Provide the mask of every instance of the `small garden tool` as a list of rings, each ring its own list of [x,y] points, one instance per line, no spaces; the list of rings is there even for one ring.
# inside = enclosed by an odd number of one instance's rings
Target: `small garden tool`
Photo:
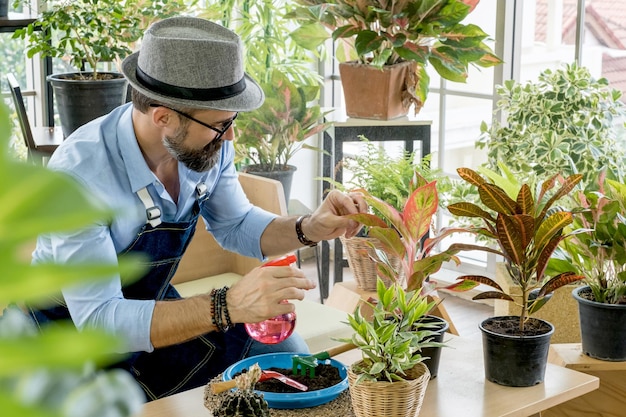
[[[324,351],[311,355],[294,355],[292,358],[292,373],[295,375],[307,375],[311,378],[315,377],[315,369],[318,365],[318,361],[328,359],[334,356],[356,348],[356,345],[349,343],[340,345]]]
[[[270,379],[276,379],[290,386],[302,391],[307,391],[309,387],[280,373],[275,371],[263,370],[260,376],[259,381],[264,381]],[[237,383],[235,379],[226,381],[211,383],[211,389],[213,394],[218,394],[225,391],[235,387]]]

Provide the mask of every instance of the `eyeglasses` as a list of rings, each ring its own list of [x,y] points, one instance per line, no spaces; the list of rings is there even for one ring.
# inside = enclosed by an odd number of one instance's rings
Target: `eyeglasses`
[[[169,107],[162,105],[152,103],[154,104],[150,104],[150,107],[163,107],[173,111],[180,115],[193,121],[218,133],[214,140],[219,140],[230,128],[237,117],[238,113],[236,112],[234,116],[229,120],[222,124],[222,129],[219,129],[206,123],[199,120],[185,113]]]

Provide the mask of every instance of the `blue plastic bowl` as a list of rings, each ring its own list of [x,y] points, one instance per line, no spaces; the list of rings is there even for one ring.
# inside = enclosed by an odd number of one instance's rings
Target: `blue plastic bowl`
[[[327,403],[338,397],[342,392],[348,388],[347,367],[340,362],[331,358],[323,361],[319,361],[319,363],[330,364],[338,368],[342,381],[331,387],[320,390],[294,393],[278,393],[261,391],[257,391],[264,396],[270,408],[281,409],[294,409],[312,407]],[[225,370],[223,374],[223,381],[232,380],[233,376],[255,364],[258,363],[261,369],[277,368],[292,369],[292,358],[296,353],[288,353],[277,353],[258,355],[244,359],[232,365]]]

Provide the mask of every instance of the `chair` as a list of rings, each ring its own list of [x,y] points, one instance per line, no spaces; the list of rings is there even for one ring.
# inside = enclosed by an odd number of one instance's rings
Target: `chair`
[[[226,285],[230,286],[253,268],[261,264],[259,260],[247,257],[222,249],[207,230],[201,218],[194,236],[187,249],[171,282],[183,297],[209,292],[213,288],[218,288]],[[352,330],[344,323],[348,317],[344,311],[308,300],[292,300],[296,307],[297,319],[296,330],[304,339],[312,352],[323,351],[339,344],[334,338],[352,337]],[[279,181],[250,174],[239,173],[239,180],[249,200],[254,204],[276,214],[287,215],[287,206],[282,185]]]
[[[44,157],[49,158],[56,149],[62,142],[64,138],[60,128],[50,127],[31,127],[26,110],[20,87],[14,75],[10,72],[7,77],[16,112],[17,114],[25,144],[27,148],[29,161],[38,164],[44,164]]]

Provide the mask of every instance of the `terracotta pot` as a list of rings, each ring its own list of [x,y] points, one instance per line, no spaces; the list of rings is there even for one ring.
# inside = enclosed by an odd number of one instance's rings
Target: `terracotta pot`
[[[361,64],[354,61],[339,64],[339,70],[345,98],[346,114],[350,117],[381,120],[389,120],[407,115],[411,104],[404,96],[408,85],[416,84],[416,64],[412,62],[405,62],[385,67],[381,70],[366,64]]]

